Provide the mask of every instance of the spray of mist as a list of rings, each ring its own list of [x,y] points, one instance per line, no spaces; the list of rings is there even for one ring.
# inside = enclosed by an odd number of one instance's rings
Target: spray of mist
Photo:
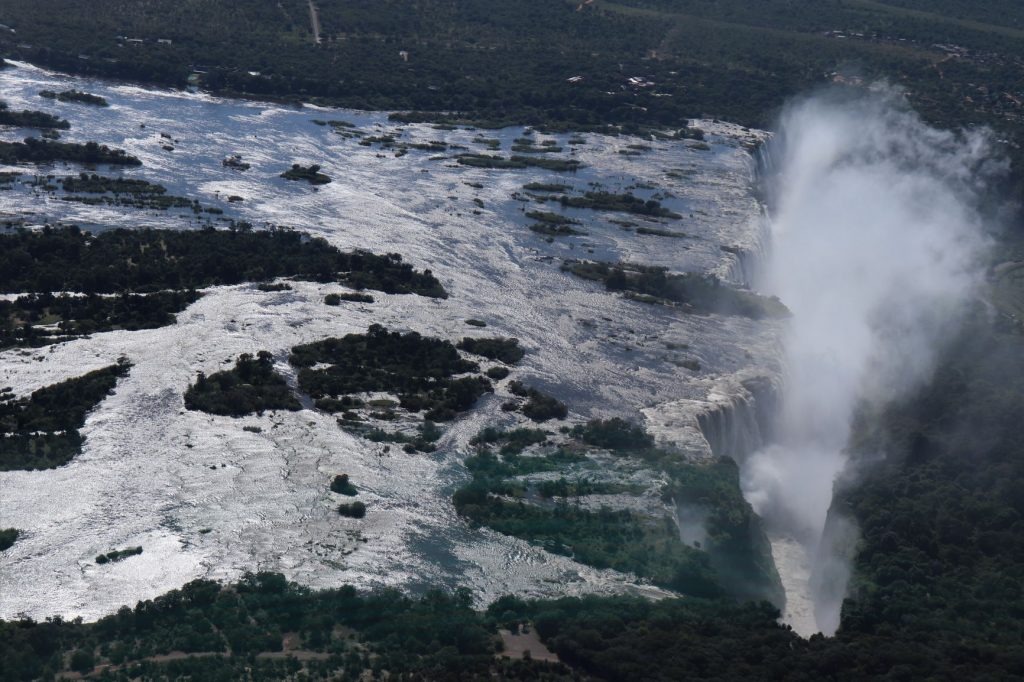
[[[769,181],[771,244],[759,289],[778,296],[792,311],[785,341],[785,369],[782,404],[773,444],[751,455],[743,464],[743,491],[776,540],[798,546],[813,565],[809,595],[794,595],[814,604],[813,621],[791,622],[798,631],[834,633],[847,577],[842,547],[857,535],[846,525],[842,542],[821,543],[836,478],[843,471],[854,412],[862,405],[880,406],[921,385],[931,373],[938,348],[982,278],[982,255],[987,243],[977,205],[987,177],[998,171],[985,132],[954,134],[927,127],[905,104],[898,90],[879,86],[855,93],[830,91],[794,103],[782,116],[779,132],[769,148],[774,173]]]

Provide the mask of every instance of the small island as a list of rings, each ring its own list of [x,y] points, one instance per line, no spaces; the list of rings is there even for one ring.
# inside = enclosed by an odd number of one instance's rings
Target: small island
[[[324,185],[333,181],[330,177],[320,172],[321,167],[315,164],[305,167],[298,164],[293,164],[291,168],[280,175],[283,178],[294,181],[299,181],[304,180],[313,185]]]
[[[109,107],[108,101],[103,97],[78,90],[70,89],[58,93],[50,90],[44,90],[39,93],[40,96],[49,99],[53,99],[64,102],[72,102],[86,104],[103,107]]]
[[[130,557],[138,555],[143,552],[143,548],[138,546],[119,550],[114,550],[105,554],[100,554],[95,558],[95,562],[101,565],[109,563],[118,562]]]

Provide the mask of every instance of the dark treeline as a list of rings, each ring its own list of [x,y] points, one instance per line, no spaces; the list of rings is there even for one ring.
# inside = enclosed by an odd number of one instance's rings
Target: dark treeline
[[[126,376],[130,367],[126,360],[114,365],[34,391],[30,396],[19,398],[10,393],[0,393],[0,470],[25,470],[53,468],[65,464],[80,452],[84,439],[78,431],[84,424],[87,413],[102,401],[114,388],[119,378]]]
[[[415,293],[438,298],[447,294],[430,272],[417,272],[396,254],[380,256],[364,252],[343,253],[322,239],[311,239],[298,232],[280,229],[268,231],[229,230],[174,231],[146,229],[114,229],[94,236],[74,228],[48,229],[37,232],[22,230],[0,235],[0,290],[12,292],[73,291],[87,293],[149,292],[167,289],[185,289],[265,280],[285,276],[328,282],[338,280],[356,288],[378,289],[390,293]]]
[[[54,129],[65,130],[70,128],[69,122],[54,115],[45,112],[25,110],[19,111],[11,110],[5,102],[0,101],[0,125],[50,130]]]
[[[0,162],[13,165],[22,162],[41,164],[63,161],[86,164],[103,164],[137,166],[141,165],[141,160],[128,154],[124,150],[111,148],[91,141],[84,143],[67,143],[30,137],[21,142],[0,142]]]
[[[284,378],[273,370],[273,355],[266,351],[259,351],[254,358],[251,354],[242,354],[232,369],[214,373],[208,376],[200,373],[195,383],[185,391],[184,400],[187,409],[235,417],[255,413],[262,414],[263,411],[280,409],[294,411],[301,409],[301,405],[292,393]]]

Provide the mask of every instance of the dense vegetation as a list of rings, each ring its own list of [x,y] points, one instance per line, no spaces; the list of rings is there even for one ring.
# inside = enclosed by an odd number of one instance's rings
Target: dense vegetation
[[[877,666],[913,670],[918,678],[958,669],[977,675],[1024,675],[1024,614],[1021,587],[1024,581],[1024,448],[1020,427],[1024,412],[1024,337],[993,331],[985,319],[971,324],[944,354],[931,384],[914,397],[877,414],[863,414],[852,449],[865,461],[866,479],[845,484],[838,493],[835,510],[856,520],[863,538],[855,559],[851,597],[844,603],[839,637],[842,641],[887,642]],[[872,455],[884,444],[887,459],[878,463]]]
[[[609,291],[621,291],[634,300],[649,303],[673,303],[683,305],[688,312],[739,315],[757,319],[767,317],[788,317],[788,311],[780,301],[726,285],[713,276],[689,274],[669,274],[666,268],[625,263],[613,263],[571,260],[565,262],[561,269],[583,278],[602,282]]]
[[[39,346],[72,339],[83,335],[120,329],[129,330],[156,328],[174,323],[176,314],[198,299],[202,295],[193,290],[156,292],[148,294],[84,295],[29,294],[10,301],[0,299],[0,349],[15,346]]]
[[[273,355],[266,351],[259,351],[255,357],[247,353],[239,357],[234,368],[209,375],[199,374],[195,384],[189,387],[183,395],[186,409],[203,411],[213,414],[237,417],[255,413],[261,414],[266,410],[285,410],[296,411],[302,408],[284,378],[273,369]]]
[[[0,471],[44,469],[57,467],[67,463],[80,452],[85,439],[78,431],[84,424],[87,414],[113,390],[119,378],[127,375],[130,367],[126,360],[114,365],[34,391],[30,396],[18,398],[8,391],[0,393]]]
[[[69,122],[54,115],[45,112],[25,110],[19,111],[11,110],[5,102],[0,101],[0,125],[48,130],[66,130],[70,128]]]
[[[494,656],[500,645],[494,620],[473,610],[470,593],[462,590],[449,594],[433,591],[416,600],[392,590],[363,594],[350,587],[315,592],[286,581],[282,575],[264,573],[247,576],[233,586],[223,586],[211,581],[194,581],[181,588],[89,624],[61,620],[0,622],[0,680],[46,679],[61,671],[92,672],[97,665],[110,666],[102,673],[106,679],[286,679],[295,677],[352,681],[383,676],[433,680],[498,679],[569,679],[563,666],[533,661],[504,661]],[[179,651],[178,657],[158,658]]]
[[[289,362],[300,369],[298,379],[300,388],[314,398],[322,409],[343,409],[348,406],[340,400],[354,394],[368,392],[386,392],[398,396],[400,407],[411,412],[424,412],[424,418],[433,421],[450,421],[458,412],[469,410],[480,396],[493,390],[489,381],[480,375],[459,377],[455,375],[479,372],[479,365],[462,358],[451,342],[423,336],[415,332],[390,332],[382,326],[373,324],[365,334],[349,334],[341,338],[334,338],[294,347]],[[327,363],[329,368],[313,368],[320,363]]]
[[[429,271],[417,272],[396,254],[380,256],[360,251],[345,254],[321,239],[311,239],[298,232],[281,229],[263,231],[206,229],[192,232],[145,229],[115,229],[94,236],[74,228],[49,229],[37,232],[22,230],[0,235],[0,291],[15,292],[73,291],[87,293],[149,292],[167,289],[189,289],[271,279],[284,276],[328,282],[337,280],[358,289],[369,288],[392,293],[412,293],[445,298],[445,291]]]
[[[499,7],[483,0],[428,1],[411,8],[399,0],[317,3],[322,31],[319,45],[313,39],[307,3],[293,0],[270,6],[211,2],[199,7],[163,0],[132,8],[116,0],[99,0],[84,6],[72,0],[41,0],[29,4],[7,0],[0,5],[5,22],[18,32],[0,34],[0,50],[63,70],[184,87],[195,69],[203,86],[219,93],[309,99],[360,108],[430,110],[456,113],[418,115],[436,120],[470,120],[488,125],[512,123],[581,128],[613,123],[630,127],[679,124],[702,115],[764,126],[786,98],[829,80],[835,74],[885,78],[908,86],[911,102],[931,120],[951,127],[986,122],[1013,131],[1019,129],[1024,78],[1018,62],[1024,40],[1024,12],[1018,3],[908,0],[868,1],[766,0],[753,6],[742,0],[598,0],[588,3],[528,0]]]
[[[67,143],[30,137],[21,142],[0,142],[0,162],[11,165],[21,162],[40,164],[62,161],[91,165],[100,164],[135,166],[141,165],[141,160],[128,154],[124,150],[110,148],[92,141],[84,143]]]

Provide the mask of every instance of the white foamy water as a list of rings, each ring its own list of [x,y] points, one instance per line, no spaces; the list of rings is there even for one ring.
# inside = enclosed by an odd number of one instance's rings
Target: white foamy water
[[[716,379],[775,368],[776,330],[772,323],[714,316],[689,316],[675,310],[629,302],[559,271],[560,258],[578,257],[627,260],[724,275],[738,272],[736,257],[721,246],[754,247],[759,209],[751,190],[752,161],[743,146],[762,134],[703,121],[711,151],[692,150],[685,142],[649,141],[652,150],[636,158],[617,153],[636,139],[588,135],[575,155],[588,166],[576,174],[470,169],[416,150],[403,157],[340,137],[311,119],[349,119],[368,134],[403,133],[405,141],[441,140],[487,153],[467,130],[444,131],[423,125],[395,126],[381,113],[291,108],[72,78],[19,64],[0,71],[0,90],[11,107],[51,110],[71,120],[67,140],[94,140],[124,149],[144,160],[141,169],[103,169],[102,174],[147,179],[260,227],[270,222],[306,230],[340,247],[399,253],[417,268],[431,268],[451,294],[447,301],[373,293],[377,303],[325,307],[322,296],[343,287],[299,282],[286,292],[261,292],[251,285],[215,288],[180,315],[176,325],[156,330],[105,333],[48,348],[0,352],[0,384],[22,394],[128,357],[135,367],[86,421],[84,452],[67,466],[48,471],[0,473],[0,526],[23,529],[23,537],[0,557],[0,617],[55,615],[93,618],[200,578],[234,579],[246,570],[276,570],[309,586],[469,586],[482,602],[508,592],[537,596],[632,590],[657,593],[628,575],[595,570],[488,530],[471,528],[455,515],[450,495],[465,479],[467,440],[483,426],[509,419],[500,409],[504,389],[449,426],[437,453],[409,455],[353,437],[338,428],[332,416],[309,410],[233,419],[184,410],[182,394],[197,373],[227,368],[240,353],[268,349],[288,377],[287,353],[294,344],[365,330],[370,323],[456,340],[467,334],[518,336],[528,353],[513,375],[567,402],[580,417],[627,415],[675,401],[705,402]],[[608,221],[629,216],[572,210],[589,235],[546,243],[528,229],[524,210],[545,210],[545,204],[516,202],[510,195],[527,182],[564,182],[583,192],[596,183],[613,192],[649,182],[658,188],[632,190],[644,199],[660,192],[664,204],[685,217],[667,226],[691,235],[685,239],[638,235]],[[194,215],[75,205],[19,185],[0,193],[0,216],[30,214],[29,222],[63,221],[94,229],[105,226],[197,227]],[[338,517],[328,483],[339,472],[349,473],[369,511],[363,521]],[[74,88],[106,96],[109,110],[42,100],[37,91]],[[318,163],[335,182],[317,189],[277,177],[292,163]],[[96,566],[96,554],[138,544],[145,553],[119,563]],[[221,159],[236,152],[254,166],[246,173],[222,167]],[[480,132],[502,140],[504,154],[522,128]],[[686,438],[685,426],[658,428],[661,439]],[[671,363],[682,357],[700,361],[699,375]],[[465,326],[470,316],[487,320],[484,331]],[[38,172],[77,173],[80,168],[59,166]],[[31,131],[0,132],[2,139],[20,139]],[[543,136],[566,146],[567,135]],[[243,203],[226,203],[227,195],[243,196]]]

